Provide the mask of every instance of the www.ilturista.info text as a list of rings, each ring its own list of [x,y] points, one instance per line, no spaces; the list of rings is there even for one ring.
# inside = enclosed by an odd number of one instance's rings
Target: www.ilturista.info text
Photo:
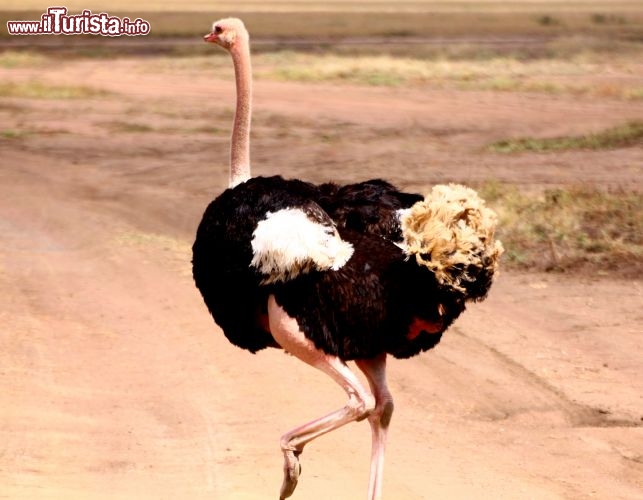
[[[80,15],[68,15],[67,7],[49,7],[46,13],[42,14],[40,21],[7,21],[7,27],[10,35],[28,35],[63,34],[67,35],[86,34],[109,36],[119,36],[124,35],[133,36],[149,34],[151,28],[149,22],[139,18],[133,21],[126,17],[122,18],[110,16],[106,13],[94,14],[89,10],[84,10]]]

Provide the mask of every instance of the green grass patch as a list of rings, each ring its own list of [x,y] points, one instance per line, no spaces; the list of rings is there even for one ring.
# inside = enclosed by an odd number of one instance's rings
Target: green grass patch
[[[4,129],[0,131],[0,138],[5,139],[14,139],[22,137],[26,135],[26,133],[25,132],[12,129]]]
[[[515,187],[497,183],[487,183],[478,190],[499,216],[498,238],[503,242],[506,252],[503,258],[507,267],[541,270],[571,270],[581,267],[588,267],[594,270],[633,270],[638,275],[643,274],[643,195],[637,192],[617,191],[611,192],[579,187],[551,189],[538,194],[528,194],[520,191]]]
[[[104,97],[110,94],[108,91],[85,86],[58,85],[48,84],[36,80],[25,82],[0,82],[0,97],[40,98],[45,99],[74,99],[100,97]]]
[[[48,60],[44,55],[27,51],[23,52],[17,51],[8,51],[0,53],[0,68],[10,69],[13,68],[38,67],[46,64]]]
[[[66,134],[69,132],[64,129],[24,129],[18,130],[10,128],[0,130],[0,138],[5,139],[18,139],[27,137],[42,136],[50,136],[57,135]]]
[[[615,149],[639,145],[643,145],[643,121],[634,121],[595,133],[578,136],[573,136],[549,138],[522,138],[497,141],[488,146],[489,151],[500,153],[540,152],[539,153],[569,150],[600,150]]]
[[[144,123],[137,122],[115,121],[103,122],[99,124],[114,133],[150,133],[173,134],[198,134],[229,135],[229,130],[206,125],[202,126],[174,127],[158,126],[154,127]]]
[[[621,15],[610,14],[600,13],[595,13],[591,15],[591,21],[596,24],[602,24],[600,25],[610,24],[623,25],[628,23],[625,17]]]
[[[633,100],[643,100],[643,87],[636,87],[634,88],[630,88],[625,90],[624,92],[624,96],[626,99]]]
[[[142,123],[119,121],[102,122],[101,125],[107,128],[112,132],[121,133],[142,133],[155,132],[156,129],[146,124]]]

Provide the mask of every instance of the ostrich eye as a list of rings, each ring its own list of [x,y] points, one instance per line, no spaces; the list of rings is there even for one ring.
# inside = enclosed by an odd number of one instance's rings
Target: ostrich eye
[[[221,34],[223,30],[221,27],[222,26],[215,26],[214,31],[215,34]]]

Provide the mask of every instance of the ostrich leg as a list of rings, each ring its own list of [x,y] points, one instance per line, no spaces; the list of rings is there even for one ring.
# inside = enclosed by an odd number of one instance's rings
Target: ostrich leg
[[[387,387],[385,370],[386,366],[386,352],[375,358],[364,360],[357,360],[356,364],[365,375],[376,400],[376,406],[368,417],[372,432],[372,449],[368,496],[368,500],[380,500],[383,477],[384,456],[387,433],[394,407],[392,397]]]
[[[290,497],[297,485],[300,469],[298,457],[307,443],[320,436],[351,422],[366,418],[375,406],[374,398],[363,386],[357,377],[342,360],[335,356],[328,355],[317,349],[312,342],[303,335],[295,319],[291,318],[276,302],[273,295],[269,297],[268,310],[271,332],[276,341],[288,352],[310,365],[326,373],[344,389],[348,396],[348,402],[344,407],[325,416],[302,425],[286,433],[281,439],[281,447],[284,454],[284,478],[280,493],[280,500]]]

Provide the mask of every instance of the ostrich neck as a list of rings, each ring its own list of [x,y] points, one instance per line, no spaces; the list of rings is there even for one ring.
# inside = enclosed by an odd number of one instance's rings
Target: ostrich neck
[[[250,52],[248,43],[244,43],[235,47],[231,54],[234,66],[236,86],[236,104],[231,141],[230,174],[230,188],[251,178],[249,141],[251,118],[252,88],[252,73],[250,59]]]

